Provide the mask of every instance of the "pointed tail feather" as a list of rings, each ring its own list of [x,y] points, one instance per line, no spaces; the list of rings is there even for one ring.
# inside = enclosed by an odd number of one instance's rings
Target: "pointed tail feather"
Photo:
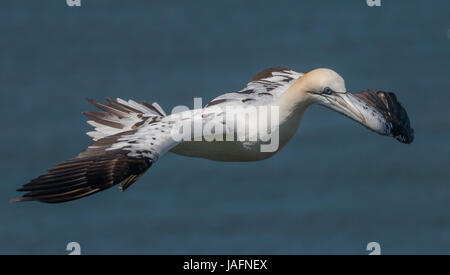
[[[167,115],[164,111],[157,103],[149,104],[146,102],[138,103],[132,100],[125,101],[119,98],[115,101],[107,97],[107,105],[95,101],[91,99],[86,99],[86,100],[104,112],[92,111],[94,112],[82,112],[89,119],[87,123],[95,128],[95,131],[88,132],[88,135],[97,140],[126,131],[132,130],[138,127],[149,118],[155,119],[160,119]]]

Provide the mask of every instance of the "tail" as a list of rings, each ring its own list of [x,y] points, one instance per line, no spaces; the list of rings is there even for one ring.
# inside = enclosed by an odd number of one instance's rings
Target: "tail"
[[[119,98],[116,101],[106,98],[108,105],[101,104],[91,99],[87,99],[91,104],[106,112],[84,112],[83,114],[89,119],[87,123],[94,127],[96,130],[86,133],[94,139],[92,140],[97,140],[123,132],[133,130],[139,127],[147,119],[152,117],[157,118],[165,117],[166,113],[155,101],[152,105],[144,101],[140,104],[132,100],[125,101]]]
[[[122,190],[126,190],[130,185],[137,181],[158,158],[176,144],[167,134],[163,135],[159,133],[149,134],[148,125],[160,124],[163,128],[168,125],[160,120],[165,116],[164,111],[155,103],[150,105],[144,102],[140,104],[131,100],[127,102],[120,99],[113,101],[107,98],[108,106],[91,100],[87,101],[106,112],[93,112],[83,113],[90,119],[89,123],[95,127],[95,131],[88,133],[94,139],[94,143],[76,157],[56,165],[45,174],[32,180],[17,191],[26,193],[21,197],[12,200],[12,202],[29,201],[37,200],[48,203],[59,203],[78,199],[105,190],[119,183]]]

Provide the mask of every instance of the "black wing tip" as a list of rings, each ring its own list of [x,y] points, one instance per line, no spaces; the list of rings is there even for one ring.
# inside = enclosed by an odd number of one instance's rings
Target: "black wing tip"
[[[32,199],[30,198],[23,197],[20,197],[12,199],[11,198],[10,203],[24,202],[27,201],[32,201]]]
[[[96,155],[84,158],[74,159],[57,165],[47,173],[25,184],[16,191],[21,192],[27,192],[20,197],[10,200],[11,203],[29,201],[38,201],[46,203],[61,203],[79,199],[107,189],[119,183],[124,191],[140,178],[139,177],[152,165],[151,161],[147,159],[133,158],[128,157],[126,152],[121,152],[115,153],[111,151],[111,156],[107,152],[103,155]]]
[[[374,107],[376,108],[384,114],[386,120],[391,123],[392,127],[390,135],[400,142],[406,144],[410,144],[414,141],[415,135],[414,129],[410,125],[410,120],[406,109],[402,106],[394,92],[379,91],[375,92],[369,89],[360,93],[370,95],[370,97],[362,99],[366,101],[373,101]]]
[[[395,136],[396,139],[402,143],[407,144],[412,144],[414,140],[415,136],[414,135],[414,129],[410,128],[408,132],[408,133],[397,136]]]
[[[410,120],[408,114],[406,110],[399,101],[395,93],[391,92],[378,91],[377,94],[379,96],[383,96],[384,98],[383,102],[385,103],[387,110],[391,113],[390,120],[393,126],[392,130],[392,134],[396,139],[402,143],[407,144],[411,144],[414,140],[415,135],[414,129],[410,125]]]
[[[10,203],[15,203],[19,202],[32,201],[33,199],[29,197],[23,196],[22,197],[18,197],[10,200]],[[16,192],[27,192],[26,188],[24,187],[28,185],[26,184],[24,185],[20,188],[16,189]]]

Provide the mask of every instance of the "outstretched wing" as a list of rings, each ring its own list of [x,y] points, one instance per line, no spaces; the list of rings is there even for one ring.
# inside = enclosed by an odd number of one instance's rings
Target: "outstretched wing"
[[[178,143],[172,139],[168,129],[172,124],[161,121],[163,117],[155,112],[145,112],[144,106],[130,106],[124,103],[110,101],[108,106],[91,101],[96,106],[108,112],[91,114],[92,121],[96,123],[96,128],[103,130],[95,136],[100,138],[76,157],[57,165],[45,174],[31,181],[17,191],[26,192],[22,197],[13,200],[12,202],[36,200],[49,203],[58,203],[78,199],[93,194],[119,184],[122,190],[126,189],[133,183],[138,180],[141,175],[165,153]],[[109,132],[123,130],[128,129],[105,137],[105,130]]]
[[[410,121],[406,111],[397,99],[394,93],[381,91],[375,92],[371,90],[366,90],[359,93],[355,93],[354,96],[365,102],[367,104],[367,108],[366,112],[370,112],[372,108],[377,111],[383,118],[386,125],[389,125],[386,130],[387,131],[386,135],[390,135],[400,141],[400,142],[409,144],[413,142],[414,138],[414,129],[410,125]]]
[[[266,69],[260,72],[252,78],[245,88],[239,91],[224,94],[214,99],[205,106],[207,107],[220,104],[227,103],[251,105],[263,105],[271,102],[275,100],[293,84],[298,79],[303,76],[303,73],[285,68],[276,67]]]

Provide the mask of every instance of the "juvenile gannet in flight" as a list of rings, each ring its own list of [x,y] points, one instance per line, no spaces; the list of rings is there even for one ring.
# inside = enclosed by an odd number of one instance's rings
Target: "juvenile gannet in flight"
[[[190,110],[168,116],[158,104],[138,103],[132,100],[125,101],[121,99],[113,100],[107,98],[107,105],[88,100],[95,106],[105,112],[86,112],[89,122],[96,130],[87,134],[94,139],[93,144],[73,159],[58,164],[47,173],[33,180],[17,190],[27,192],[13,202],[36,200],[49,203],[58,203],[85,197],[118,184],[123,191],[136,181],[161,157],[168,151],[185,156],[204,158],[219,161],[255,161],[265,159],[275,154],[289,141],[296,131],[306,109],[313,104],[320,104],[346,116],[360,123],[369,129],[379,134],[393,137],[403,143],[412,143],[414,136],[407,113],[393,93],[368,90],[354,94],[347,92],[343,78],[333,70],[320,68],[304,73],[284,68],[269,68],[257,74],[241,91],[224,94],[214,99],[202,109]],[[278,132],[279,140],[276,150],[262,151],[261,146],[266,140],[259,136],[256,140],[250,141],[242,137],[247,133],[238,132],[225,118],[227,107],[277,107],[279,117],[271,123],[271,128]],[[173,137],[174,125],[179,125],[180,120],[194,124],[200,121],[200,125],[204,126],[208,123],[222,128],[223,132],[218,131],[213,141],[206,141],[206,136],[201,132],[193,135],[194,140],[184,139],[178,140]],[[236,111],[235,118],[237,123],[247,120],[250,125],[257,122]],[[236,137],[233,141],[223,140],[223,136]]]

